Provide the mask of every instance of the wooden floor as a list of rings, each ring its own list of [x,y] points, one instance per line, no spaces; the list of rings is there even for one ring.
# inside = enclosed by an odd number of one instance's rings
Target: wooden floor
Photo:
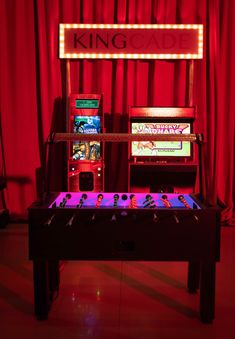
[[[216,317],[213,324],[202,324],[199,319],[199,294],[191,295],[186,292],[187,263],[159,262],[63,262],[61,266],[61,283],[59,296],[54,302],[47,321],[37,321],[34,316],[32,273],[32,264],[28,259],[28,247],[27,224],[10,224],[4,229],[0,230],[0,339],[22,338],[33,339],[69,339],[88,338],[111,339],[171,339],[209,339],[234,338],[235,313],[235,227],[222,227],[221,252],[221,261],[217,265],[216,298]]]

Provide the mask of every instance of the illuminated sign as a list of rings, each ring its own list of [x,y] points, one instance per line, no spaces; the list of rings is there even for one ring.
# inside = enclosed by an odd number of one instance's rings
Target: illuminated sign
[[[76,109],[85,108],[98,108],[99,106],[99,101],[96,99],[76,99],[75,101],[75,105]]]
[[[195,24],[139,24],[60,24],[59,33],[59,57],[62,59],[203,59],[203,25]]]

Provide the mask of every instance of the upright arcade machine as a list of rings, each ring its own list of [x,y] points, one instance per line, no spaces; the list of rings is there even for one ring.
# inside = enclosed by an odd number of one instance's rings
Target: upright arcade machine
[[[129,191],[162,192],[176,193],[181,192],[190,193],[194,192],[198,164],[195,149],[195,144],[188,141],[131,141],[129,148]],[[193,126],[195,118],[195,107],[142,107],[130,107],[129,118],[129,133],[136,134],[162,134],[166,135],[166,140],[168,135],[183,135],[193,133]]]
[[[96,192],[100,192],[104,190],[104,150],[100,142],[96,141],[83,141],[82,134],[91,134],[102,133],[104,118],[103,119],[102,99],[102,94],[71,94],[70,99],[69,126],[69,132],[81,134],[81,139],[79,140],[69,142],[68,153],[68,190],[72,192],[80,192],[85,191]]]

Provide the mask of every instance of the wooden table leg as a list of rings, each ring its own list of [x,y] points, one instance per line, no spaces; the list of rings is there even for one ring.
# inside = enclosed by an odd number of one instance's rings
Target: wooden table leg
[[[49,260],[48,263],[48,270],[49,284],[50,298],[50,302],[54,302],[52,301],[58,296],[60,280],[59,261],[57,260]]]
[[[196,293],[199,288],[200,276],[200,262],[189,262],[188,267],[188,289],[189,293]]]
[[[201,321],[205,323],[210,323],[213,321],[215,314],[215,283],[216,263],[214,262],[208,262],[206,263],[202,263],[201,266],[200,292],[200,313]]]
[[[48,271],[47,262],[48,261],[44,260],[39,259],[41,260],[33,260],[33,269],[34,291],[34,311],[36,316],[38,320],[44,320],[48,318],[49,304],[50,306],[49,300],[49,296],[48,275]]]

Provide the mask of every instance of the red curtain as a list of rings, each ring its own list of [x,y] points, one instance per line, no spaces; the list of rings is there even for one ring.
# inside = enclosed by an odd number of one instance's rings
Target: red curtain
[[[235,164],[234,137],[235,117],[234,108],[235,98],[233,94],[235,85],[234,68],[234,27],[235,9],[232,1],[214,0],[83,0],[0,0],[0,68],[0,104],[3,146],[3,160],[6,168],[7,186],[5,193],[6,202],[13,218],[26,218],[27,208],[42,188],[42,181],[38,180],[42,174],[38,169],[44,164],[43,152],[44,142],[51,131],[66,131],[66,85],[70,86],[71,92],[88,93],[103,93],[106,128],[108,132],[123,132],[127,130],[128,107],[132,105],[161,106],[183,106],[188,105],[187,61],[183,61],[97,60],[71,61],[69,83],[66,84],[66,62],[58,59],[58,23],[203,23],[205,28],[204,42],[205,40],[204,59],[194,62],[194,73],[193,104],[197,106],[198,115],[196,121],[195,132],[203,133],[205,137],[203,173],[204,171],[204,193],[212,204],[219,202],[223,208],[223,221],[228,224],[232,224],[235,196],[234,168]],[[106,191],[127,190],[127,152],[125,144],[111,144],[107,147],[106,166]],[[62,190],[66,188],[65,170],[66,154],[62,147],[54,152],[50,185],[51,190]],[[36,185],[37,180],[41,185]]]

